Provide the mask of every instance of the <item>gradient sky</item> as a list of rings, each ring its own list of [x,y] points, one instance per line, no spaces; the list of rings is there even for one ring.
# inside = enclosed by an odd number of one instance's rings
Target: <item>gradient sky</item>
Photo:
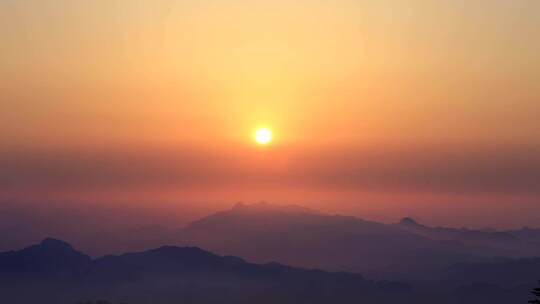
[[[52,200],[86,201],[99,200],[178,202],[177,208],[189,208],[188,200],[215,207],[241,200],[298,203],[330,211],[388,220],[409,214],[454,225],[540,225],[540,181],[540,0],[373,1],[357,0],[317,1],[168,0],[140,1],[0,0],[0,198],[5,201]],[[253,144],[252,131],[260,125],[273,129],[275,142],[264,149]]]

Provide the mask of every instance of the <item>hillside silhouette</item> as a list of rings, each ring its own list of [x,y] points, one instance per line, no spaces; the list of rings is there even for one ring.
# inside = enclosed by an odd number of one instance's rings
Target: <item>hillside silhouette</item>
[[[486,263],[457,265],[443,277],[436,278],[424,284],[382,280],[378,281],[368,280],[358,273],[334,272],[292,267],[277,263],[256,264],[247,262],[241,258],[232,256],[220,256],[196,247],[163,246],[152,250],[114,255],[93,259],[75,249],[67,243],[57,239],[45,239],[41,243],[19,250],[0,253],[0,292],[5,303],[76,303],[90,299],[107,299],[116,303],[222,303],[223,299],[231,303],[394,303],[460,303],[471,304],[486,301],[497,304],[527,302],[533,276],[540,272],[540,259],[514,260],[502,260]]]
[[[75,303],[83,299],[102,298],[131,303],[222,303],[223,299],[231,303],[327,303],[335,301],[342,303],[392,303],[399,298],[412,300],[413,294],[408,284],[393,282],[376,282],[367,280],[358,274],[328,272],[295,268],[275,263],[261,265],[249,263],[238,257],[216,255],[195,247],[184,247],[166,246],[142,252],[130,253],[93,259],[75,250],[68,244],[60,240],[46,239],[39,244],[17,251],[0,253],[0,289],[3,301],[10,303]]]
[[[351,216],[329,215],[296,206],[278,206],[266,203],[249,205],[239,203],[231,209],[205,217],[190,224],[178,234],[178,244],[202,247],[221,254],[237,255],[260,263],[275,261],[296,266],[319,268],[334,271],[352,271],[377,276],[401,278],[428,278],[456,263],[481,261],[498,257],[509,257],[518,258],[540,255],[540,239],[531,234],[526,239],[521,231],[487,231],[424,226],[411,218],[406,218],[396,224],[386,224],[365,220]]]

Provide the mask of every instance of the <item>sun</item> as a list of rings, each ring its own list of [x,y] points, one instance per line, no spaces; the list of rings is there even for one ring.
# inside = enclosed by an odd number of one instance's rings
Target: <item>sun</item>
[[[271,130],[267,128],[259,128],[255,130],[254,138],[257,143],[261,145],[266,145],[270,143],[272,141],[273,135]]]

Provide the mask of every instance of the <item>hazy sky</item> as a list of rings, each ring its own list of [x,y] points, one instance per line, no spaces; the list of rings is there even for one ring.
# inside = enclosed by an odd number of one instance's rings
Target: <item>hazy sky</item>
[[[50,199],[179,201],[190,200],[232,203],[237,200],[262,200],[296,202],[330,211],[387,218],[403,215],[433,216],[449,223],[496,223],[505,215],[512,218],[502,222],[512,225],[540,223],[540,189],[540,0],[371,1],[359,0],[318,1],[166,0],[142,1],[0,0],[0,193],[4,200]],[[275,141],[264,149],[253,143],[252,132],[258,125],[272,128]]]

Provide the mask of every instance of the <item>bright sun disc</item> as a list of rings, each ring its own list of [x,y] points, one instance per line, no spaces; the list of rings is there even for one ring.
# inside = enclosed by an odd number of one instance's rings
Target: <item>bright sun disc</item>
[[[255,131],[255,141],[259,144],[265,145],[266,144],[270,143],[272,139],[272,132],[270,129],[266,128],[260,128]]]

